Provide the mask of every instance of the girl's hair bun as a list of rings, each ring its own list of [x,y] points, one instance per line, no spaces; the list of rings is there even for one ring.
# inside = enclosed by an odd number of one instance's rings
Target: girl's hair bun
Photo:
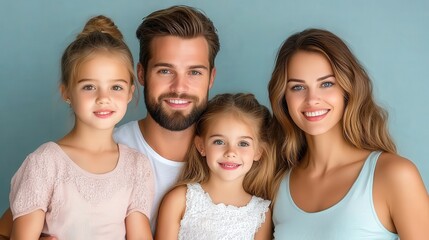
[[[123,40],[123,35],[113,21],[109,18],[103,15],[99,15],[99,16],[92,17],[86,24],[83,29],[82,32],[76,37],[79,38],[84,37],[94,32],[100,32],[108,34],[117,39]]]

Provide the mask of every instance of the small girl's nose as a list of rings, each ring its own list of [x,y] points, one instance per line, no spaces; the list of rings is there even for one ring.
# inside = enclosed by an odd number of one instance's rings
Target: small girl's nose
[[[110,101],[110,97],[108,93],[102,90],[101,89],[98,93],[97,99],[97,103],[100,104],[104,104],[109,102]]]
[[[231,148],[230,148],[225,152],[224,156],[227,158],[235,158],[236,156],[236,155],[235,151]]]

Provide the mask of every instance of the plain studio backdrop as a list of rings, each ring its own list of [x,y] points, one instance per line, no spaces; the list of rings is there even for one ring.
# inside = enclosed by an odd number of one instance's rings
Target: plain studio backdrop
[[[138,54],[138,42],[134,34],[143,17],[155,10],[178,4],[194,6],[204,11],[214,23],[220,36],[221,48],[216,61],[217,75],[210,97],[225,92],[253,92],[263,104],[269,105],[267,88],[277,51],[282,42],[291,34],[309,27],[324,28],[340,36],[350,47],[372,78],[377,102],[389,112],[389,126],[398,148],[399,154],[412,160],[417,166],[425,182],[426,188],[429,189],[429,148],[428,144],[429,132],[428,82],[429,59],[429,0],[370,0],[354,1],[332,0],[323,1],[315,0],[273,0],[269,1],[243,0],[208,0],[182,1],[164,0],[160,1],[142,0],[109,1],[103,0],[84,1],[46,0],[31,1],[16,0],[0,2],[0,202],[0,212],[7,208],[11,178],[26,156],[46,141],[54,141],[68,132],[73,124],[73,116],[66,103],[61,100],[58,89],[60,58],[63,51],[79,32],[90,17],[101,14],[111,17],[121,30],[137,62]],[[121,123],[141,118],[145,115],[141,86],[139,104],[131,103],[126,116]]]

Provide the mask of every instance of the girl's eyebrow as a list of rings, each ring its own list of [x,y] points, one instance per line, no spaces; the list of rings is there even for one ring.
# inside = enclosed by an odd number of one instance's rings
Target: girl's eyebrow
[[[99,81],[96,79],[87,78],[83,78],[76,81],[78,82],[93,81]],[[107,81],[119,81],[128,82],[128,81],[124,79],[119,78],[117,79],[110,79]]]
[[[209,138],[220,137],[224,137],[224,135],[220,134],[214,134],[207,137]],[[245,135],[244,136],[240,136],[241,139],[248,139],[253,140],[253,137]]]

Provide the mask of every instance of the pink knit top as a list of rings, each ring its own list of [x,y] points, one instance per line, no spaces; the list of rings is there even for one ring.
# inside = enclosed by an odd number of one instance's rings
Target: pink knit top
[[[43,210],[46,214],[43,233],[55,236],[62,240],[69,239],[125,239],[125,227],[124,220],[130,212],[138,211],[149,217],[154,193],[154,177],[149,160],[142,154],[119,143],[119,160],[114,170],[104,174],[93,174],[82,169],[69,158],[55,142],[48,142],[41,146],[27,157],[13,178],[11,184],[10,205],[14,219],[39,209]]]

